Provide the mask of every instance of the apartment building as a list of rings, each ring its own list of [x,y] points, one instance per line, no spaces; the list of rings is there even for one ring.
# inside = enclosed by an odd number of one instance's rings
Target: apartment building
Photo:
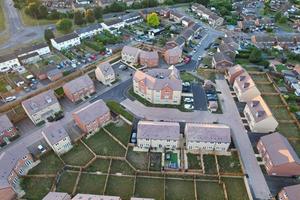
[[[95,71],[96,79],[105,85],[109,85],[116,80],[115,77],[115,73],[109,62],[104,62],[106,63],[101,63],[97,65],[97,67]]]
[[[110,121],[111,117],[110,111],[103,100],[101,99],[99,100],[94,102],[85,107],[82,108],[78,110],[72,114],[74,120],[77,126],[86,134],[93,133],[97,132],[100,128],[108,122]]]
[[[12,124],[10,120],[7,116],[6,114],[2,114],[1,116],[0,114],[0,146],[4,144],[5,143],[9,143],[11,138],[12,138],[17,135],[17,131],[16,127]]]
[[[128,46],[124,46],[121,53],[122,59],[122,61],[132,65],[137,65],[139,63],[139,59],[140,49],[139,49],[135,47]]]
[[[178,46],[175,47],[167,50],[166,50],[164,54],[164,60],[165,60],[167,64],[172,65],[173,65],[177,64],[181,62],[182,54],[182,49]]]
[[[0,72],[6,72],[19,66],[21,66],[21,65],[17,57],[14,53],[9,53],[11,54],[8,54],[0,56]]]
[[[202,124],[190,123],[186,123],[185,130],[186,146],[188,151],[213,151],[226,152],[228,149],[231,142],[231,140],[230,127],[220,124]]]
[[[90,77],[86,74],[73,80],[63,85],[63,88],[64,92],[68,99],[72,101],[73,102],[77,102],[84,99],[86,97],[88,97],[94,93],[95,93],[95,87],[93,82]]]
[[[296,184],[298,185],[294,185],[283,187],[282,189],[278,194],[278,200],[299,200],[300,198],[300,184]]]
[[[143,98],[150,102],[154,104],[170,104],[177,105],[181,103],[182,83],[178,70],[174,67],[170,67],[169,69],[152,69],[145,72],[140,71],[136,71],[133,77],[133,88],[134,92]]]
[[[257,145],[258,152],[260,153],[265,164],[265,167],[268,174],[274,176],[300,176],[300,160],[293,148],[285,137],[277,132],[272,134],[261,137]]]
[[[236,78],[245,72],[245,71],[242,67],[242,66],[238,64],[239,65],[236,65],[230,68],[226,71],[226,78],[230,84],[231,85],[233,85]]]
[[[261,96],[258,96],[247,102],[244,110],[244,114],[246,118],[249,125],[251,131],[253,132],[266,133],[275,131],[278,125],[278,123],[267,105]]]
[[[50,124],[49,124],[42,130],[42,134],[49,145],[53,150],[56,154],[61,155],[69,151],[72,147],[71,139],[63,126],[60,122],[55,122]]]
[[[37,125],[46,121],[48,117],[53,116],[62,110],[60,105],[55,95],[53,90],[49,90],[45,92],[44,92],[32,97],[32,98],[25,100],[21,103],[23,108],[25,111],[27,115],[35,125]]]
[[[79,35],[76,33],[71,33],[60,37],[51,39],[51,44],[53,47],[54,48],[60,51],[66,49],[72,48],[72,47],[80,45],[81,43]]]
[[[147,151],[148,151],[149,148],[153,148],[157,150],[171,149],[175,149],[179,147],[180,133],[180,128],[179,123],[175,122],[160,122],[144,121],[140,121],[138,122],[137,131],[137,146],[141,149]]]
[[[251,77],[247,72],[243,72],[243,73],[236,77],[233,86],[233,88],[239,101],[242,102],[246,102],[250,101],[261,94],[259,90],[257,88],[254,82]]]
[[[140,65],[147,67],[157,67],[159,63],[159,56],[157,52],[158,51],[140,51],[139,57],[139,61]]]
[[[39,44],[33,45],[22,48],[19,49],[15,51],[15,54],[19,57],[28,55],[33,53],[37,53],[40,56],[46,55],[50,53],[51,52],[49,47],[47,43],[41,43]]]
[[[97,35],[103,31],[103,28],[101,24],[97,23],[95,24],[89,25],[89,26],[78,29],[74,31],[78,35],[80,39],[90,38]]]

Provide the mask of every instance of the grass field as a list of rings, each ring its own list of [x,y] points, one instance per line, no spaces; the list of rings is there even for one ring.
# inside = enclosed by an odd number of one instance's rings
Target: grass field
[[[277,92],[273,86],[272,84],[256,84],[257,87],[261,93],[275,93]]]
[[[150,157],[149,170],[154,171],[159,171],[161,170],[161,166],[162,154],[160,153],[155,153],[151,152],[150,155]]]
[[[262,95],[263,98],[269,107],[272,106],[279,105],[283,105],[283,103],[280,97],[278,96],[280,95]]]
[[[225,198],[223,189],[222,185],[221,185],[216,182],[211,182],[197,181],[196,184],[197,191],[197,195],[198,199],[205,200],[224,200]]]
[[[136,185],[135,192],[134,196],[137,197],[149,198],[153,198],[156,200],[163,200],[164,198],[164,181],[163,179],[155,178],[149,178],[137,177],[136,180]]]
[[[10,84],[7,84],[5,80],[1,79],[3,80],[0,80],[0,93],[4,93],[8,91],[6,87]]]
[[[212,155],[203,155],[203,159],[205,171],[206,174],[217,174],[217,170],[215,161],[215,157]]]
[[[114,176],[110,176],[108,180],[107,187],[105,193],[105,194],[115,196],[120,196],[122,200],[128,200],[133,196],[133,192],[134,178],[128,177],[122,177]]]
[[[126,151],[124,148],[111,137],[102,129],[94,135],[89,138],[84,140],[84,141],[97,155],[110,156],[117,156],[122,157],[125,155]]]
[[[6,24],[5,25],[6,21],[3,8],[3,4],[4,0],[0,0],[0,32],[5,30]]]
[[[267,76],[268,75],[262,74],[251,74],[251,76],[255,83],[256,82],[269,82],[269,80]]]
[[[41,162],[39,164],[29,171],[29,174],[56,174],[58,170],[59,170],[63,167],[63,163],[62,162],[56,155],[53,151],[50,152],[40,157]]]
[[[22,181],[21,186],[22,184],[22,189],[27,192],[26,193],[25,196],[23,196],[24,199],[37,200],[43,199],[43,198],[50,190],[52,186],[54,179],[52,178],[23,178]]]
[[[24,9],[19,12],[22,19],[23,24],[26,26],[38,26],[43,25],[54,24],[58,21],[56,20],[50,20],[44,19],[38,20],[31,17],[25,14]]]
[[[83,166],[89,162],[92,159],[93,155],[81,142],[80,143],[74,144],[72,149],[68,152],[66,154],[62,155],[62,159],[64,160],[66,164],[78,166]]]
[[[198,80],[196,77],[191,74],[187,72],[181,72],[180,75],[181,80],[185,82],[193,82]]]
[[[76,192],[78,193],[91,194],[103,194],[104,187],[105,183],[106,177],[107,176],[101,175],[88,174],[82,173],[78,184]]]
[[[111,174],[115,174],[119,173],[127,175],[134,175],[135,173],[134,169],[131,168],[125,161],[117,160],[113,160],[111,166],[110,174],[111,172]]]
[[[191,169],[200,169],[202,168],[200,156],[199,154],[193,154],[189,153],[187,154],[188,164],[188,168]]]
[[[141,152],[133,151],[133,148],[131,147],[129,147],[127,154],[127,160],[137,169],[143,170],[147,170],[148,168],[148,153],[144,152]]]
[[[232,155],[230,156],[217,156],[219,167],[220,172],[227,173],[242,173],[241,164],[240,164],[237,152],[232,152]]]
[[[108,171],[109,166],[110,162],[110,160],[101,159],[97,159],[91,163],[84,171],[91,172],[98,172],[107,173]]]
[[[289,138],[289,143],[290,143],[297,154],[299,157],[300,155],[300,140],[290,140]]]
[[[270,108],[273,114],[277,120],[293,120],[291,116],[289,115],[289,111],[284,107],[278,108],[272,107]]]
[[[105,125],[105,130],[106,129],[121,142],[122,142],[126,147],[128,143],[130,138],[131,132],[131,126],[126,123],[122,120],[120,120],[116,123],[111,123],[106,126]]]
[[[59,182],[57,186],[56,191],[61,192],[65,192],[71,194],[73,191],[78,174],[79,173],[64,172],[61,176]]]
[[[165,187],[166,189],[165,193],[166,197],[166,200],[180,200],[184,199],[193,200],[195,199],[195,194],[193,182],[191,181],[173,180],[168,179],[167,178]]]
[[[277,126],[277,131],[284,135],[284,136],[289,137],[300,137],[300,131],[297,126],[296,124],[292,123],[279,123],[278,128]]]
[[[227,193],[228,197],[228,199],[233,200],[249,200],[246,189],[244,183],[243,179],[239,178],[222,178],[226,186]]]

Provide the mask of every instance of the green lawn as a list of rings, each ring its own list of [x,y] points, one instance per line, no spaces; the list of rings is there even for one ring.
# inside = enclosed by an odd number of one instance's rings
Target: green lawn
[[[151,152],[150,155],[150,161],[149,165],[150,163],[149,170],[152,171],[160,171],[161,169],[161,165],[162,155],[161,153],[157,153]]]
[[[4,93],[8,91],[6,87],[8,85],[4,80],[0,80],[0,93]]]
[[[264,99],[268,106],[283,105],[283,103],[279,95],[262,95],[263,99]]]
[[[217,174],[217,171],[215,159],[214,155],[203,155],[203,159],[205,171],[206,174]]]
[[[282,70],[286,70],[289,68],[285,67],[287,66],[283,64],[279,64],[275,66],[276,68],[277,73],[278,72],[282,72]]]
[[[137,169],[144,170],[148,170],[148,153],[144,152],[139,152],[133,151],[133,149],[131,146],[128,150],[127,155],[127,160]]]
[[[180,75],[181,80],[185,82],[193,82],[198,80],[198,78],[197,78],[191,74],[187,72],[181,72]]]
[[[229,200],[249,200],[248,196],[243,179],[241,178],[222,178],[226,186],[226,189],[228,197]]]
[[[78,143],[73,145],[73,147],[70,151],[63,155],[62,154],[62,159],[64,160],[66,164],[78,166],[83,166],[89,162],[93,157],[93,154],[80,142]]]
[[[216,182],[211,182],[197,181],[196,183],[197,195],[198,199],[205,200],[223,200],[225,199],[224,192],[222,185]]]
[[[106,129],[114,136],[123,144],[124,144],[126,147],[130,139],[131,131],[131,126],[127,124],[127,123],[122,120],[120,120],[116,123],[111,123],[106,126],[105,125],[105,130]]]
[[[111,137],[102,129],[94,135],[89,138],[84,140],[84,141],[97,155],[108,156],[117,156],[122,157],[125,155],[126,151],[122,146]]]
[[[76,181],[78,174],[79,173],[64,172],[61,176],[58,184],[56,190],[58,192],[65,192],[71,194],[73,191]]]
[[[84,171],[91,172],[99,172],[99,171],[103,173],[107,173],[108,171],[109,166],[110,162],[110,160],[101,159],[97,159],[91,163]]]
[[[133,196],[133,192],[134,178],[128,177],[109,176],[109,177],[105,194],[115,196],[120,196],[122,200],[128,200]]]
[[[257,87],[261,93],[277,93],[277,92],[273,86],[272,84],[256,84]]]
[[[133,169],[129,166],[127,162],[119,160],[113,160],[111,166],[110,174],[111,172],[111,174],[115,174],[120,173],[126,175],[134,175],[135,173],[134,169]]]
[[[6,21],[3,8],[3,0],[0,0],[0,32],[5,30],[6,24],[5,23]]]
[[[219,167],[220,172],[227,173],[242,173],[242,170],[241,165],[239,161],[238,154],[237,152],[232,152],[232,155],[230,156],[217,156]]]
[[[54,179],[52,178],[23,178],[21,182],[21,186],[24,191],[26,192],[25,196],[23,196],[24,199],[33,200],[41,200],[50,190],[52,186]]]
[[[63,167],[63,163],[62,162],[56,155],[53,151],[50,152],[41,156],[40,158],[41,162],[39,164],[29,171],[29,174],[56,174],[58,170],[59,170]]]
[[[88,174],[82,173],[78,184],[76,192],[78,193],[91,194],[103,194],[103,193],[106,177],[105,175],[100,175]]]
[[[188,168],[191,169],[202,169],[201,160],[201,156],[198,154],[193,154],[189,153],[187,154],[188,164]]]
[[[115,114],[119,114],[126,118],[127,120],[132,121],[133,121],[134,117],[134,116],[125,110],[118,102],[114,101],[107,101],[106,103],[107,105],[111,111],[117,113]]]
[[[137,197],[149,198],[153,198],[156,200],[163,200],[164,198],[164,181],[163,179],[155,178],[151,178],[137,177],[136,180],[136,185],[135,192],[134,196]]]
[[[289,137],[298,137],[299,139],[300,135],[300,131],[296,124],[292,123],[279,123],[278,128],[277,126],[277,131],[284,135],[284,136]]]
[[[191,200],[195,199],[193,181],[189,181],[175,180],[167,179],[166,182],[166,189],[165,194],[166,196],[166,200],[182,200],[186,199],[187,200]]]
[[[266,74],[251,74],[252,79],[256,82],[269,82],[269,79],[268,79]]]
[[[270,108],[273,114],[277,120],[292,120],[292,118],[289,114],[289,111],[284,107],[278,108],[272,107]]]

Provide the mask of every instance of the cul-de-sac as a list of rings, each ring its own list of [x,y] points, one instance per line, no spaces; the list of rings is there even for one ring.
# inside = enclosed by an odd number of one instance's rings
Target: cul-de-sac
[[[300,200],[300,0],[0,0],[0,200]]]

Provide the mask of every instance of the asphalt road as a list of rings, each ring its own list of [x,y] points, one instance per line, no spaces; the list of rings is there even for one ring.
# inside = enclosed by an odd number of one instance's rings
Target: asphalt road
[[[206,111],[207,109],[207,105],[206,101],[205,92],[203,88],[198,84],[192,84],[192,88],[194,103],[194,109],[197,110]]]

